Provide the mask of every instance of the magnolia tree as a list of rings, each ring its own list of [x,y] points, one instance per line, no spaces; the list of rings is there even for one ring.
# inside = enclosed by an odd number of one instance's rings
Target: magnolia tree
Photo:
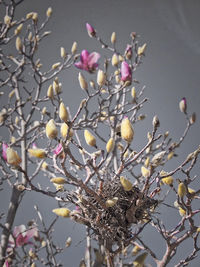
[[[185,255],[174,264],[178,266],[186,266],[197,256],[200,249],[198,217],[200,212],[198,205],[200,189],[192,187],[198,175],[193,174],[200,150],[199,146],[181,162],[177,163],[177,151],[184,141],[189,129],[195,122],[195,114],[188,115],[185,97],[180,101],[179,108],[186,120],[186,127],[182,135],[174,141],[168,132],[161,133],[158,116],[152,117],[152,126],[143,145],[136,152],[132,143],[137,125],[146,118],[140,112],[147,99],[144,95],[144,89],[134,77],[134,72],[141,63],[146,49],[146,44],[139,44],[137,33],[131,32],[129,43],[125,51],[118,51],[115,31],[111,36],[109,42],[102,40],[94,27],[87,23],[86,28],[89,37],[94,38],[101,47],[103,53],[91,52],[86,50],[78,51],[76,41],[72,46],[71,51],[66,51],[65,47],[60,47],[60,59],[45,71],[38,57],[40,43],[51,33],[44,30],[53,12],[49,7],[46,12],[46,18],[41,24],[36,11],[25,14],[23,18],[15,21],[15,10],[23,1],[11,0],[7,1],[0,1],[0,8],[5,14],[0,26],[0,59],[1,73],[0,84],[2,97],[4,90],[7,97],[6,103],[2,103],[0,115],[1,132],[6,133],[1,138],[1,147],[0,176],[1,190],[11,187],[10,201],[6,210],[1,212],[0,217],[1,237],[0,266],[67,266],[59,261],[59,255],[63,250],[52,235],[56,220],[72,220],[77,224],[84,224],[86,231],[86,252],[79,266],[145,266],[149,261],[158,267],[170,265],[175,255],[179,255],[179,247],[189,239],[190,247]],[[31,190],[55,201],[52,211],[55,215],[54,220],[46,223],[39,208],[35,206],[36,218],[28,222],[24,216],[22,225],[15,225],[15,219],[19,206]],[[62,98],[62,86],[59,80],[59,73],[68,71],[71,67],[76,74],[81,88],[85,95],[74,115]],[[146,229],[155,231],[162,240],[164,251],[158,255],[159,247],[155,251],[145,237],[147,233]],[[173,218],[164,218],[162,211],[164,207],[175,214],[176,224]],[[37,176],[46,176],[46,185],[42,186],[35,181]],[[170,160],[176,167],[170,170],[166,166]],[[71,245],[71,238],[67,238],[65,246]]]

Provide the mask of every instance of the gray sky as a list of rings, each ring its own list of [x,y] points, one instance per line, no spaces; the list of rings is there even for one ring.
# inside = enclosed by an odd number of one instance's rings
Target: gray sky
[[[64,46],[69,51],[73,42],[78,41],[78,50],[87,49],[91,51],[101,51],[96,41],[88,37],[84,24],[88,22],[93,25],[103,39],[109,41],[112,31],[116,32],[118,41],[117,46],[124,49],[129,41],[129,35],[133,30],[140,35],[141,44],[147,42],[147,51],[142,64],[134,75],[140,81],[142,85],[146,85],[146,96],[150,99],[143,111],[147,114],[147,119],[136,131],[137,146],[143,140],[142,133],[146,134],[151,125],[152,117],[157,114],[161,122],[161,129],[169,130],[173,137],[178,136],[183,132],[185,125],[184,115],[179,111],[178,104],[182,97],[186,97],[188,102],[188,110],[190,114],[195,111],[197,115],[197,123],[191,130],[182,149],[177,152],[181,154],[180,158],[184,158],[186,154],[194,150],[199,143],[200,128],[199,124],[200,104],[200,77],[199,73],[200,41],[200,33],[199,29],[200,21],[200,0],[168,0],[164,1],[152,0],[103,0],[99,1],[95,0],[33,0],[25,0],[15,15],[22,16],[31,11],[37,11],[43,19],[49,6],[53,7],[53,14],[47,28],[52,34],[40,49],[41,60],[45,67],[59,60],[60,47]],[[57,224],[58,233],[56,235],[62,247],[66,237],[73,233],[73,244],[61,257],[66,267],[77,266],[84,253],[84,228],[61,218]],[[27,217],[31,219],[35,214],[32,208],[35,200],[47,219],[56,202],[43,197],[39,198],[34,194],[27,194],[16,218],[15,225],[26,223]],[[64,93],[63,98],[73,113],[83,97],[78,85],[77,70],[66,73],[62,73],[60,77]],[[5,192],[0,192],[5,204],[10,196]],[[154,238],[151,232],[146,234],[150,238]],[[194,261],[190,266],[197,266]],[[155,244],[160,240],[155,239]],[[200,261],[197,258],[196,263]],[[82,243],[78,244],[82,239]]]

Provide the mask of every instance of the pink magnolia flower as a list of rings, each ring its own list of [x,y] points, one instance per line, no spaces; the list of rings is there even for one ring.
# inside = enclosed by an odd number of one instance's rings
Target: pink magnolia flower
[[[55,149],[54,148],[53,152],[55,155],[61,154],[60,153],[62,149],[62,145],[59,143]]]
[[[88,34],[90,37],[94,37],[96,35],[96,31],[95,30],[89,23],[86,23],[86,27]]]
[[[7,154],[6,153],[8,146],[6,143],[3,143],[2,146],[2,156],[5,161],[7,161]]]
[[[38,230],[37,229],[36,227],[31,229],[28,229],[28,231],[24,225],[18,225],[20,226],[15,226],[13,232],[13,237],[12,234],[9,238],[9,247],[18,247],[22,246],[26,244],[31,244],[33,243],[29,241],[32,237],[36,235]]]
[[[75,64],[76,67],[92,73],[93,72],[97,69],[98,65],[98,63],[97,63],[100,57],[100,54],[96,52],[89,53],[87,50],[83,50],[81,53],[80,57],[80,61],[76,63]]]
[[[132,73],[131,69],[129,65],[126,61],[123,61],[121,64],[121,80],[125,82],[126,81],[131,81],[132,77]]]

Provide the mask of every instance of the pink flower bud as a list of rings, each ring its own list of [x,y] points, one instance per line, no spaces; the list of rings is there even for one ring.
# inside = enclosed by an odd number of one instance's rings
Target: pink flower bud
[[[53,151],[54,154],[57,155],[61,152],[62,148],[62,145],[59,143],[55,149]]]
[[[127,81],[131,81],[132,77],[132,73],[131,69],[129,65],[126,61],[123,61],[121,64],[121,80],[125,82]]]
[[[88,34],[90,37],[94,37],[96,35],[96,31],[95,30],[89,23],[86,23],[86,27]]]
[[[6,143],[3,143],[2,146],[2,156],[5,161],[7,161],[7,154],[6,153],[8,146]]]

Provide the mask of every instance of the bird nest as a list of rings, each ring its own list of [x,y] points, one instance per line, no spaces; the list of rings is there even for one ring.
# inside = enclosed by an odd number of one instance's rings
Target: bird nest
[[[109,249],[112,250],[112,246],[115,245],[121,246],[126,244],[129,239],[133,237],[131,229],[132,224],[141,223],[145,221],[151,220],[151,210],[157,207],[158,201],[149,197],[144,195],[139,188],[134,186],[131,191],[125,191],[120,182],[120,181],[112,182],[114,181],[107,181],[109,182],[104,182],[101,190],[98,194],[94,195],[88,193],[81,196],[81,200],[79,204],[79,209],[80,213],[73,214],[74,219],[87,225],[91,229],[92,229],[97,238],[100,242],[108,244]],[[118,199],[113,207],[105,206],[106,201],[113,198]]]

